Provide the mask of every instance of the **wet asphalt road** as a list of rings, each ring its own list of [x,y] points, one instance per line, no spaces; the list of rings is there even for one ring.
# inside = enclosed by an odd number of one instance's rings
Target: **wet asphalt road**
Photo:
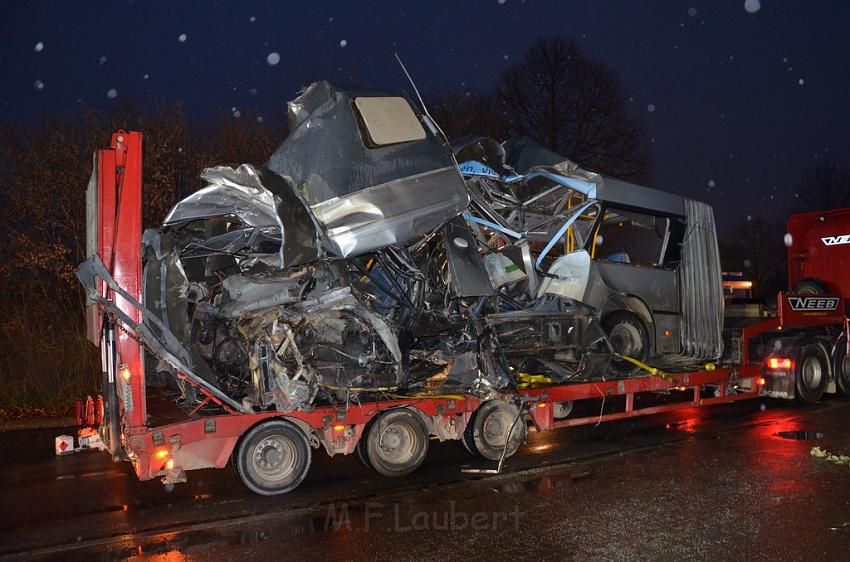
[[[816,445],[837,453],[850,454],[850,404],[831,397],[816,406],[770,401],[751,401],[540,434],[530,432],[529,443],[506,464],[507,474],[486,478],[462,473],[462,466],[492,467],[467,455],[457,443],[432,443],[426,463],[412,476],[391,480],[372,473],[351,457],[328,458],[322,450],[314,454],[312,471],[301,487],[286,496],[269,498],[250,494],[230,470],[197,471],[169,494],[158,481],[138,482],[127,463],[113,464],[105,453],[88,452],[58,459],[52,455],[55,430],[23,431],[0,434],[0,559],[117,560],[141,556],[164,560],[301,559],[582,559],[663,560],[699,559],[785,560],[850,560],[850,468],[812,458],[810,448]],[[780,438],[777,433],[804,430],[822,433],[818,440]]]

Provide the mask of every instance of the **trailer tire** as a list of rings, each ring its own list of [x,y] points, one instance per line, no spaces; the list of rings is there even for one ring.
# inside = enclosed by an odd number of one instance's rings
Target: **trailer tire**
[[[305,478],[309,470],[311,462],[311,448],[308,440],[303,431],[295,425],[285,420],[275,419],[260,423],[248,431],[240,441],[236,455],[236,470],[245,485],[252,491],[261,495],[274,495],[286,493],[297,487]]]
[[[792,294],[802,294],[813,295],[828,294],[829,290],[826,284],[822,281],[816,278],[808,278],[800,281],[793,287]]]
[[[627,311],[620,310],[609,314],[600,322],[614,352],[631,357],[644,363],[649,355],[650,347],[649,334],[643,321],[636,315]],[[633,363],[615,357],[611,362],[610,369],[615,376],[624,378],[632,376],[639,372],[641,368]]]
[[[521,444],[525,442],[527,433],[527,428],[524,418],[516,419],[520,414],[519,408],[514,404],[498,400],[490,400],[480,405],[473,414],[466,427],[462,438],[467,449],[471,452],[492,461],[499,461],[502,457],[504,450],[506,459],[515,454]],[[509,439],[507,434],[514,426]]]
[[[833,356],[833,372],[838,392],[844,396],[850,396],[850,355],[847,354],[847,347],[846,336],[841,336],[836,343],[835,350]]]
[[[427,453],[429,444],[429,433],[418,414],[405,408],[396,408],[383,413],[368,426],[368,433],[360,439],[365,441],[365,458],[371,468],[380,474],[389,477],[397,477],[409,474],[416,470],[423,462]]]
[[[372,422],[370,422],[364,429],[354,451],[356,457],[364,466],[370,469],[374,469],[368,458],[367,447],[367,436]]]
[[[825,351],[819,344],[813,341],[802,341],[795,365],[795,379],[797,398],[802,401],[811,403],[816,402],[823,396],[827,383],[829,368],[829,360]]]

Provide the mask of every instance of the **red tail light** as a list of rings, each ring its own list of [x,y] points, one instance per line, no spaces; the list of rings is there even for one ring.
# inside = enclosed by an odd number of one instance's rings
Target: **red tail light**
[[[793,363],[790,358],[770,357],[767,361],[767,368],[774,370],[789,370],[793,368]]]

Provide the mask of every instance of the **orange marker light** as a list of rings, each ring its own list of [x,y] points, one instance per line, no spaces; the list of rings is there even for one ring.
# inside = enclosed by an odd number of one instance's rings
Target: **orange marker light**
[[[168,450],[163,449],[158,451],[155,454],[156,458],[160,459],[164,459],[169,455]]]
[[[132,375],[130,369],[125,365],[121,365],[119,368],[119,376],[123,379],[125,383],[129,383]]]
[[[343,425],[336,425],[335,427],[334,425],[334,430],[339,431],[341,431],[345,429],[345,426]]]

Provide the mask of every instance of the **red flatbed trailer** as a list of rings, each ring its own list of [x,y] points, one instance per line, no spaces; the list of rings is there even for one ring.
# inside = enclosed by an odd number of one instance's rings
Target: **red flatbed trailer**
[[[270,460],[259,446],[269,440],[266,450],[276,459],[275,443],[268,438],[243,455],[247,445],[263,437],[266,428],[284,427],[283,454],[297,457],[301,439],[306,446],[306,458],[295,459],[292,470],[304,471],[290,485],[271,490],[245,483],[257,493],[282,493],[297,487],[309,468],[311,449],[323,446],[330,455],[357,452],[369,458],[364,444],[372,422],[389,412],[407,412],[418,419],[428,436],[443,440],[459,439],[471,450],[490,460],[500,460],[517,449],[508,450],[517,420],[522,419],[523,436],[527,419],[537,432],[760,397],[780,378],[781,369],[766,369],[761,360],[752,361],[748,341],[752,337],[814,324],[847,328],[843,312],[822,310],[814,316],[799,314],[784,306],[789,296],[780,294],[780,317],[745,329],[740,364],[716,369],[711,363],[701,371],[557,385],[528,386],[517,391],[522,405],[510,427],[505,427],[504,418],[488,416],[497,400],[483,401],[469,395],[414,397],[320,406],[311,411],[245,413],[234,409],[203,388],[197,388],[205,403],[217,403],[225,413],[201,416],[199,407],[182,422],[153,425],[148,411],[142,346],[133,335],[90,304],[87,312],[93,341],[100,345],[103,357],[103,390],[107,407],[101,434],[114,459],[130,460],[141,481],[161,477],[166,484],[185,481],[187,470],[224,467],[232,460],[241,476],[239,457],[261,463]],[[111,148],[97,151],[88,197],[90,228],[89,252],[98,254],[120,287],[137,301],[142,302],[141,270],[142,133],[120,131],[112,135]],[[567,417],[576,401],[625,397],[621,411],[578,417]],[[641,393],[662,393],[673,390],[686,391],[689,399],[637,408],[636,396]],[[102,282],[101,293],[137,322],[142,321],[138,310]],[[495,423],[496,436],[487,436],[489,422],[491,434]],[[96,210],[96,227],[91,223]],[[714,393],[705,397],[707,387]]]

